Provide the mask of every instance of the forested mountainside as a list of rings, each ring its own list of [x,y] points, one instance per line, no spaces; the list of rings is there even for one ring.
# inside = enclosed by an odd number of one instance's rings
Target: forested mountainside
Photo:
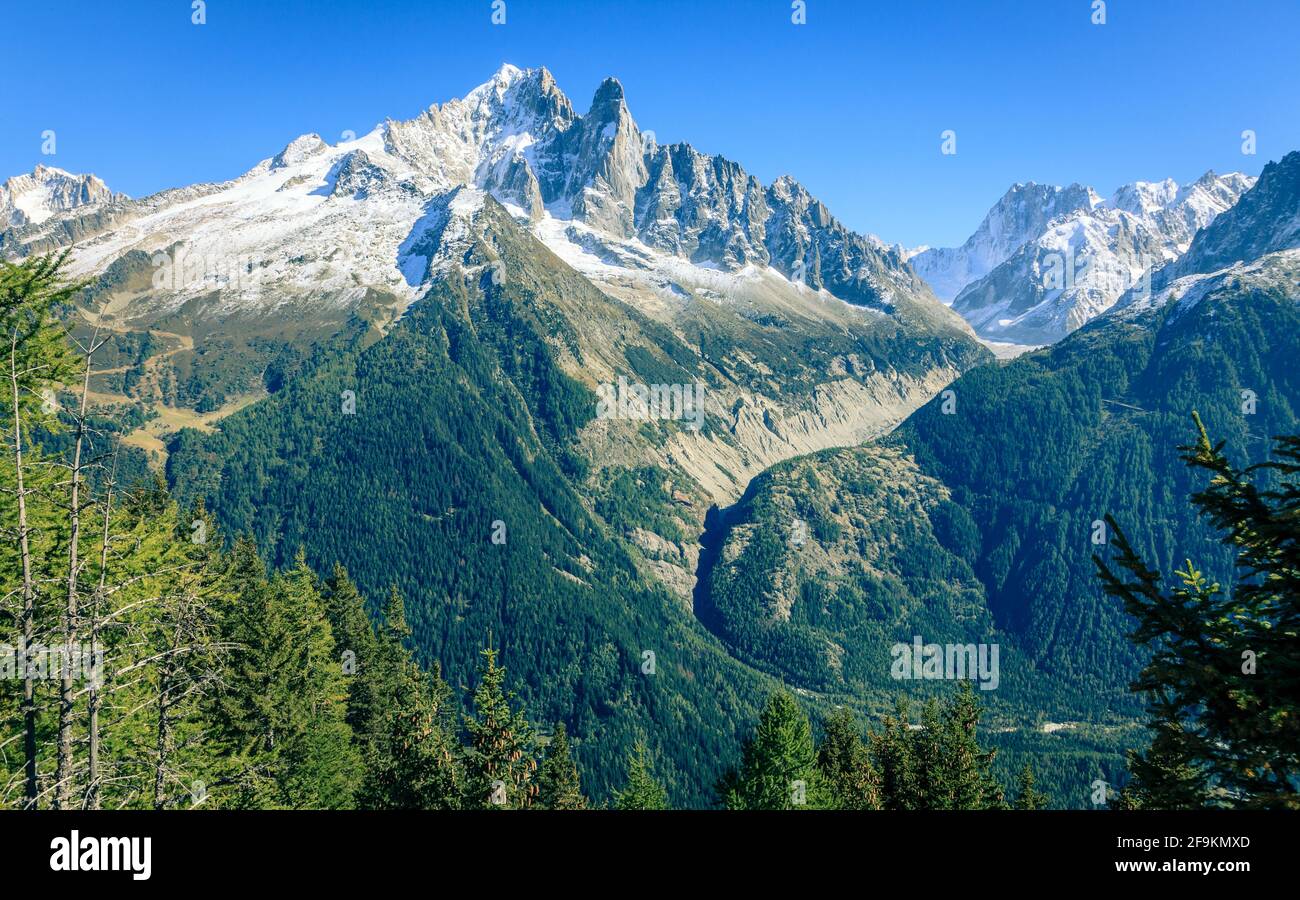
[[[1160,571],[1174,571],[1189,557],[1224,584],[1231,580],[1234,557],[1185,500],[1203,486],[1204,475],[1187,469],[1178,449],[1194,440],[1193,410],[1238,464],[1266,459],[1272,437],[1297,431],[1300,391],[1294,364],[1300,353],[1300,311],[1296,304],[1297,254],[1286,248],[1295,209],[1300,208],[1300,153],[1267,167],[1256,188],[1194,241],[1186,257],[1155,279],[1156,293],[1126,295],[1112,312],[1050,348],[968,372],[884,439],[865,447],[829,452],[783,464],[755,480],[749,496],[726,516],[725,538],[704,596],[718,633],[743,657],[810,690],[861,688],[882,676],[888,645],[918,632],[941,640],[1004,639],[1002,662],[1007,701],[1032,684],[1037,706],[1054,717],[1095,721],[1137,713],[1140,701],[1127,691],[1146,653],[1126,640],[1132,625],[1122,606],[1102,592],[1091,556],[1109,554],[1108,515],[1120,525],[1141,554]],[[1218,251],[1207,265],[1195,265],[1202,243],[1228,247],[1235,229],[1241,252]],[[795,520],[806,522],[806,543],[784,540]],[[1281,234],[1269,243],[1246,235]]]
[[[816,360],[852,354],[870,372],[897,367],[904,375],[979,357],[972,346],[917,339],[873,325],[854,334],[804,336],[758,326],[723,310],[700,309],[687,339],[590,286],[488,199],[455,277],[440,278],[386,337],[318,355],[272,396],[224,420],[216,435],[182,432],[169,448],[167,479],[183,500],[201,497],[230,534],[252,534],[274,565],[288,564],[300,546],[320,572],[342,562],[365,592],[378,597],[391,581],[405,594],[413,644],[425,665],[437,661],[451,683],[468,683],[486,635],[491,634],[530,707],[542,718],[569,721],[579,759],[602,794],[622,776],[627,748],[640,737],[678,770],[667,778],[678,802],[706,803],[719,763],[737,750],[733,723],[753,717],[767,680],[731,659],[720,644],[694,621],[689,601],[694,549],[710,497],[688,467],[669,464],[679,453],[716,461],[729,451],[741,459],[764,452],[736,432],[744,402],[735,391],[758,371],[785,365],[787,393],[761,388],[789,409],[820,389],[799,384],[806,369],[783,342],[798,340]],[[594,371],[650,383],[705,384],[703,422],[598,420]],[[778,442],[781,420],[765,413]],[[730,410],[716,398],[737,396]]]

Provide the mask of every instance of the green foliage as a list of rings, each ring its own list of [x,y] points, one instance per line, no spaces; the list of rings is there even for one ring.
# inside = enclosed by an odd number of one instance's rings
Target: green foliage
[[[505,671],[497,662],[497,652],[491,648],[482,650],[483,662],[479,672],[479,683],[473,694],[473,715],[465,718],[465,728],[470,742],[466,758],[467,795],[470,805],[479,808],[504,809],[528,809],[535,803],[538,791],[534,733],[523,711],[513,707],[514,696],[505,689]]]
[[[1166,593],[1159,577],[1114,521],[1117,572],[1100,556],[1096,562],[1104,591],[1120,600],[1138,623],[1131,640],[1151,649],[1151,658],[1131,687],[1147,695],[1153,735],[1150,750],[1132,756],[1133,800],[1145,808],[1194,808],[1207,805],[1295,808],[1300,784],[1300,665],[1294,652],[1300,620],[1300,554],[1296,526],[1300,500],[1300,437],[1279,437],[1273,459],[1242,470],[1230,464],[1222,443],[1213,446],[1198,415],[1198,442],[1181,448],[1188,467],[1210,473],[1209,485],[1192,495],[1192,506],[1218,531],[1235,558],[1237,581],[1228,592],[1188,561],[1175,573],[1180,585]]]
[[[743,746],[739,768],[726,774],[719,784],[718,791],[726,808],[736,810],[756,810],[825,808],[832,802],[819,766],[809,721],[792,694],[782,689],[771,696],[761,714],[753,736]]]
[[[877,810],[882,808],[880,778],[871,759],[869,750],[861,735],[856,717],[851,710],[841,707],[830,714],[823,723],[824,735],[817,752],[817,765],[824,778],[833,806],[838,809],[851,810]]]
[[[883,728],[870,735],[871,756],[880,775],[883,808],[896,810],[917,809],[996,809],[1005,807],[1002,788],[991,767],[997,751],[984,749],[977,738],[980,705],[969,682],[962,682],[957,694],[942,704],[932,699],[924,709],[919,723],[910,722],[908,704],[900,699],[895,714],[883,718]]]
[[[1226,581],[1234,566],[1233,553],[1185,500],[1198,486],[1178,455],[1188,413],[1197,407],[1234,457],[1243,458],[1266,435],[1295,432],[1300,402],[1300,381],[1292,361],[1300,356],[1300,310],[1284,284],[1268,290],[1222,288],[1189,309],[1174,303],[1131,320],[1097,321],[1047,349],[967,373],[950,386],[956,397],[956,412],[944,415],[939,397],[919,410],[890,438],[913,455],[922,472],[944,484],[970,521],[947,521],[935,531],[947,548],[968,562],[982,584],[998,629],[1015,641],[1017,659],[1033,669],[1034,679],[1054,685],[1040,706],[1066,718],[1095,720],[1114,710],[1136,718],[1141,705],[1124,689],[1145,663],[1147,650],[1126,640],[1133,624],[1123,606],[1102,591],[1090,561],[1094,550],[1112,562],[1116,557],[1114,542],[1093,546],[1094,523],[1112,515],[1134,542],[1135,549],[1159,571],[1172,572],[1190,555],[1212,580]],[[1242,416],[1242,390],[1259,395],[1255,415]]]
[[[667,792],[655,778],[647,747],[643,742],[638,741],[628,755],[626,784],[614,796],[614,808],[621,810],[663,810],[668,808]]]
[[[565,724],[561,722],[556,724],[553,736],[546,749],[546,754],[539,771],[537,805],[539,809],[560,810],[579,810],[587,808],[587,801],[582,793],[579,774],[570,754]]]
[[[920,473],[913,462],[895,449],[872,446],[821,452],[774,466],[754,479],[742,500],[727,511],[721,540],[737,549],[703,570],[697,603],[704,621],[744,660],[803,689],[860,698],[892,686],[890,647],[917,634],[947,641],[982,643],[993,638],[993,620],[984,610],[983,588],[968,564],[944,547],[937,538],[932,516],[951,507],[938,483]],[[1017,691],[1015,683],[1001,687],[1003,693]]]
[[[454,703],[451,689],[443,682],[437,668],[428,676],[421,672],[405,644],[410,632],[405,620],[403,596],[394,588],[390,590],[382,622],[372,626],[360,595],[341,566],[336,566],[326,594],[326,607],[335,635],[335,654],[348,681],[348,721],[367,768],[356,800],[360,807],[380,809],[459,809],[464,786],[460,747],[455,738]]]
[[[1032,765],[1026,762],[1018,777],[1013,808],[1019,810],[1036,810],[1045,808],[1047,804],[1047,796],[1036,787],[1036,781]]]
[[[352,805],[361,775],[361,760],[346,719],[346,687],[316,581],[301,557],[290,571],[265,577],[253,546],[242,542],[235,549],[236,600],[225,610],[224,632],[240,648],[231,658],[225,689],[216,695],[214,712],[217,740],[227,756],[231,772],[227,777],[235,786],[232,805],[241,808],[344,808]]]
[[[762,682],[701,633],[689,610],[644,576],[619,534],[621,506],[632,516],[646,500],[630,482],[613,490],[601,507],[619,523],[613,529],[590,506],[603,490],[576,483],[564,457],[582,408],[594,411],[594,397],[564,376],[545,338],[545,325],[529,311],[534,290],[520,277],[482,286],[493,309],[482,310],[483,295],[444,281],[381,341],[363,349],[335,354],[269,398],[227,418],[216,435],[183,432],[171,445],[168,480],[181,497],[203,496],[227,534],[250,534],[272,568],[290,566],[299,545],[313,569],[326,572],[339,561],[364,595],[378,596],[395,583],[405,599],[411,650],[425,671],[437,665],[450,685],[470,685],[484,634],[500,635],[500,664],[509,669],[523,701],[540,721],[565,720],[585,786],[597,800],[606,800],[623,777],[626,752],[638,735],[648,735],[666,762],[665,777],[677,803],[704,805],[720,768],[738,749],[731,720],[754,711]],[[529,373],[533,393],[521,393],[501,372]],[[661,666],[653,678],[641,673],[642,653],[655,651]],[[351,390],[357,398],[356,415],[342,414],[341,393]],[[510,339],[544,348],[515,359]],[[662,476],[644,471],[647,486],[660,492]],[[505,543],[493,543],[494,521],[504,524]],[[565,288],[567,301],[583,289],[579,278]]]

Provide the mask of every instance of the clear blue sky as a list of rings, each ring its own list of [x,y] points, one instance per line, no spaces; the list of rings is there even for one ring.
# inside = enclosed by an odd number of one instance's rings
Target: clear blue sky
[[[406,118],[484,82],[504,60],[523,67],[548,66],[581,113],[603,76],[622,80],[633,116],[663,142],[682,140],[737,160],[766,183],[787,172],[802,181],[851,227],[905,243],[955,244],[965,239],[998,196],[1014,181],[1085,182],[1104,193],[1134,179],[1193,179],[1208,169],[1257,173],[1264,163],[1300,146],[1300,0],[1108,0],[1106,25],[1091,25],[1091,0],[807,0],[807,25],[792,25],[790,0],[507,0],[507,24],[491,25],[491,0],[207,0],[207,25],[191,26],[190,0],[0,2],[3,37],[0,177],[30,170],[38,161],[100,175],[114,188],[138,197],[169,186],[234,177],[305,131],[334,140],[347,128],[362,134],[384,117]],[[1258,156],[1242,156],[1239,135],[1246,128],[1258,133]],[[957,131],[957,156],[940,154],[940,132]],[[57,155],[41,156],[41,132],[57,133]]]

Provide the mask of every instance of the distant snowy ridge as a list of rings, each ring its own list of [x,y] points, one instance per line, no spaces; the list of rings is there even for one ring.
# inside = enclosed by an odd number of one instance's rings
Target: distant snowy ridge
[[[1148,283],[1123,293],[1108,314],[1112,317],[1129,318],[1172,305],[1174,316],[1219,296],[1234,296],[1246,289],[1277,292],[1300,301],[1300,185],[1300,151],[1293,151],[1278,161],[1268,163],[1255,183],[1231,208],[1218,215],[1209,225],[1197,232],[1186,252],[1152,272]]]
[[[930,285],[941,300],[951,303],[963,288],[982,277],[1008,258],[1024,243],[1042,234],[1052,219],[1080,210],[1091,210],[1103,202],[1091,188],[1077,184],[1061,187],[1030,182],[1014,184],[988,212],[977,229],[962,246],[955,248],[920,248],[909,260],[914,269]]]
[[[985,339],[1028,344],[1052,343],[1109,309],[1122,294],[1152,271],[1186,252],[1197,232],[1234,204],[1255,181],[1249,175],[1209,173],[1182,187],[1173,181],[1134,183],[1122,186],[1106,201],[1090,188],[1075,184],[1067,188],[1017,184],[994,207],[974,235],[960,248],[923,251],[910,263]]]

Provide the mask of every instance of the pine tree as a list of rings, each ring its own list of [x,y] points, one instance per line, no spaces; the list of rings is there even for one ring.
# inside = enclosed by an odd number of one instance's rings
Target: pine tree
[[[614,798],[614,807],[619,810],[665,810],[669,808],[666,789],[655,779],[648,749],[644,743],[639,741],[634,746],[628,757],[628,772],[626,784],[622,790],[616,792]]]
[[[1013,808],[1019,810],[1036,810],[1045,808],[1047,803],[1047,796],[1036,788],[1036,783],[1032,765],[1026,762],[1018,777],[1016,793]]]
[[[884,716],[881,730],[872,732],[869,739],[869,749],[880,776],[883,808],[893,810],[908,810],[925,808],[925,797],[922,781],[922,764],[916,752],[910,717],[910,704],[901,697],[897,702],[894,715]]]
[[[17,616],[22,647],[31,647],[37,640],[37,580],[33,546],[33,530],[36,516],[29,509],[29,497],[37,488],[37,480],[31,470],[30,440],[25,440],[28,422],[53,395],[54,384],[71,376],[72,360],[53,310],[70,298],[76,288],[64,282],[61,275],[67,252],[57,257],[30,257],[17,265],[0,260],[0,337],[5,349],[9,438],[12,450],[14,488],[12,514],[6,514],[4,525],[13,540],[15,561],[12,571],[21,572],[21,581],[12,592],[4,582],[5,594],[21,596],[21,606]],[[36,680],[24,673],[21,706],[24,736],[24,808],[37,808],[39,799]]]
[[[370,705],[361,740],[367,770],[359,799],[362,806],[379,809],[457,809],[461,805],[464,777],[461,767],[460,749],[446,720],[452,694],[436,670],[430,677],[421,672],[404,643],[410,638],[403,596],[393,585],[386,604],[381,632],[375,639],[374,659],[353,679],[370,685],[366,693]]]
[[[962,681],[955,697],[945,707],[940,733],[939,752],[932,767],[942,772],[938,781],[942,790],[931,798],[930,808],[953,809],[993,809],[1005,807],[1002,788],[992,773],[992,766],[996,751],[985,751],[978,742],[977,727],[981,712],[980,704],[969,681]]]
[[[149,707],[152,746],[148,755],[152,766],[152,805],[157,809],[173,807],[181,796],[194,803],[194,784],[206,782],[207,757],[212,753],[207,731],[199,721],[205,700],[215,690],[226,661],[227,647],[220,634],[219,609],[223,585],[223,561],[217,551],[216,523],[199,506],[188,516],[180,517],[175,503],[162,494],[143,498],[143,504],[165,510],[154,521],[165,521],[170,527],[165,542],[160,542],[152,569],[166,571],[155,604],[129,630],[144,649],[145,672],[151,692]],[[204,535],[201,541],[190,539],[197,524]],[[116,673],[119,680],[130,672],[126,669]],[[137,547],[137,554],[146,546],[142,541]],[[150,514],[137,510],[142,520]]]
[[[1119,598],[1138,624],[1130,639],[1153,650],[1133,689],[1148,694],[1153,740],[1149,751],[1134,756],[1132,794],[1144,808],[1185,808],[1213,803],[1249,807],[1300,808],[1300,657],[1294,652],[1300,627],[1300,541],[1295,523],[1300,512],[1300,437],[1278,438],[1274,459],[1239,471],[1224,457],[1222,444],[1212,445],[1199,416],[1192,414],[1199,434],[1195,444],[1181,448],[1187,465],[1210,473],[1209,486],[1192,496],[1192,503],[1236,553],[1237,582],[1228,593],[1188,562],[1176,574],[1180,584],[1167,594],[1160,586],[1161,575],[1147,566],[1112,519],[1117,565],[1128,577],[1121,577],[1101,557],[1094,558],[1105,592]]]
[[[447,696],[412,666],[399,675],[395,692],[380,717],[374,738],[367,748],[365,779],[359,797],[360,806],[377,809],[461,809],[464,780],[460,759],[460,749],[442,722],[440,705]],[[440,682],[435,673],[433,680]]]
[[[1132,780],[1126,787],[1133,803],[1139,808],[1162,810],[1184,810],[1199,809],[1208,805],[1211,792],[1209,769],[1196,749],[1201,743],[1199,738],[1186,732],[1177,704],[1162,692],[1154,692],[1149,707],[1152,717],[1147,726],[1152,735],[1151,743],[1145,751],[1133,750],[1128,753],[1128,765]]]
[[[533,805],[537,793],[533,730],[523,710],[512,708],[513,696],[505,690],[506,671],[497,664],[497,651],[490,647],[482,650],[483,662],[479,670],[479,684],[473,695],[473,715],[465,718],[465,727],[470,743],[466,757],[467,804],[472,808],[525,809]]]
[[[830,804],[819,768],[809,720],[791,693],[779,690],[771,696],[762,712],[754,734],[743,746],[740,768],[724,776],[719,785],[719,792],[727,808],[748,810],[824,808]]]
[[[249,808],[345,808],[352,805],[363,767],[346,719],[346,685],[334,653],[335,645],[313,577],[300,554],[294,569],[266,580],[252,545],[241,543],[235,550],[240,593],[233,604],[225,630],[236,644],[225,682],[228,688],[219,696],[217,718],[224,748],[235,770],[230,780],[236,785],[229,804]]]
[[[859,730],[856,718],[849,708],[839,708],[830,714],[823,723],[824,737],[818,748],[818,767],[824,778],[834,806],[840,809],[863,810],[881,810],[880,778],[870,758],[870,754]]]
[[[558,721],[539,771],[537,806],[542,809],[555,810],[579,810],[587,808],[587,801],[582,792],[578,770],[572,759],[564,723]]]
[[[885,809],[998,809],[1006,806],[1002,788],[991,772],[995,751],[985,751],[978,742],[977,734],[980,706],[969,682],[962,682],[956,695],[945,704],[932,699],[924,708],[919,726],[911,723],[909,706],[903,698],[898,701],[895,715],[885,717],[882,730],[871,733],[869,744],[872,759],[880,776],[882,804]]]
[[[367,610],[365,601],[341,565],[336,564],[330,578],[326,581],[322,599],[335,643],[335,657],[348,685],[347,720],[359,741],[370,741],[377,717],[384,674],[379,641]]]

